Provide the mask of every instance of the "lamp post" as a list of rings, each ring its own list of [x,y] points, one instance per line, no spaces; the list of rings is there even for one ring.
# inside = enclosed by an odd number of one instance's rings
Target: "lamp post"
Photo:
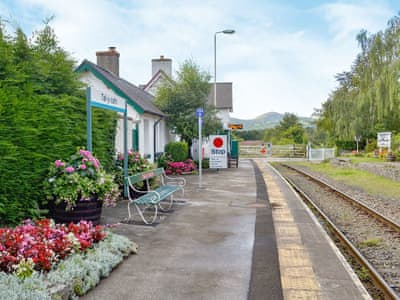
[[[214,37],[214,106],[217,107],[217,93],[216,76],[216,40],[217,34],[221,34],[219,33],[226,34],[234,34],[235,32],[235,30],[230,29],[226,29],[226,30],[215,32]]]

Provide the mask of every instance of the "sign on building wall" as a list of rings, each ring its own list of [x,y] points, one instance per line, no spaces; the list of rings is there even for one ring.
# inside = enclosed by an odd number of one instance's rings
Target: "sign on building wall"
[[[210,150],[209,167],[213,169],[220,169],[227,168],[227,136],[225,135],[210,135]]]
[[[379,148],[386,148],[390,149],[391,147],[391,132],[379,132],[377,135],[377,144]]]

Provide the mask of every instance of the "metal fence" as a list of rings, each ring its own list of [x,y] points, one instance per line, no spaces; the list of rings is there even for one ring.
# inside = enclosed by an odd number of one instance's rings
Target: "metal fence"
[[[335,149],[333,148],[326,148],[314,149],[310,148],[308,152],[308,159],[311,161],[321,161],[327,159],[334,158],[335,156]]]

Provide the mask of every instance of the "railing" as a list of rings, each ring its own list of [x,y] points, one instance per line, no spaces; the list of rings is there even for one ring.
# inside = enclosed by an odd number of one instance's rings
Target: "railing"
[[[333,148],[326,148],[314,149],[310,148],[309,151],[308,155],[308,159],[311,161],[321,161],[327,159],[334,158],[335,156],[335,149]]]

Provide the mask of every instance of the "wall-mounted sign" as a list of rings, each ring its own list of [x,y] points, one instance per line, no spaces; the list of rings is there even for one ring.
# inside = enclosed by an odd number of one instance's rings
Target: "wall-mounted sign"
[[[377,144],[379,148],[386,148],[390,149],[391,147],[391,132],[379,132],[377,135]]]
[[[227,168],[227,136],[225,135],[210,135],[210,154],[209,167],[213,169],[218,169]]]

